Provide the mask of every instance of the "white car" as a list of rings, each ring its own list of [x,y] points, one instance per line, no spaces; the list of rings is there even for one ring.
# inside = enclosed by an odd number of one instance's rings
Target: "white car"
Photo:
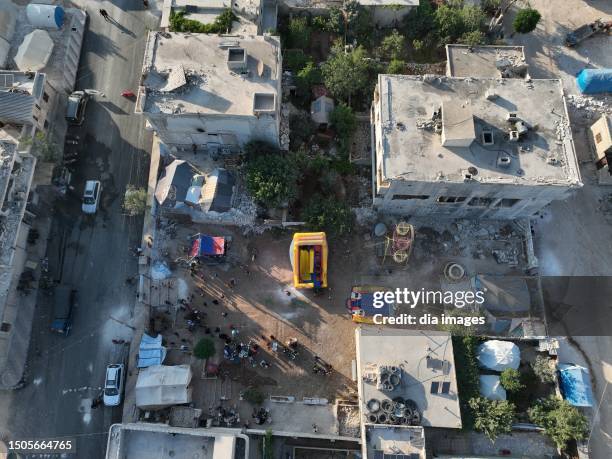
[[[87,214],[94,214],[97,212],[98,206],[101,190],[101,182],[96,180],[88,180],[85,185],[82,206],[82,211]]]
[[[121,395],[123,390],[124,378],[124,364],[112,364],[107,367],[106,374],[103,397],[103,402],[105,406],[118,406],[121,402]]]

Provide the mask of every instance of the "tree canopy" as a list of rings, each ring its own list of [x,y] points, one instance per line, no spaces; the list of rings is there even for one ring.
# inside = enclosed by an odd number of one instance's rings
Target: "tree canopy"
[[[501,434],[510,432],[515,416],[515,405],[506,400],[490,400],[483,397],[475,397],[470,399],[468,403],[472,411],[474,418],[474,426],[476,430],[481,431],[493,442]]]
[[[277,207],[290,202],[294,200],[297,195],[297,183],[299,176],[298,170],[290,157],[284,156],[277,154],[264,154],[249,160],[246,169],[246,182],[248,190],[256,201],[261,204],[271,207]]]
[[[343,101],[348,101],[350,96],[366,88],[369,82],[368,77],[369,66],[366,60],[367,56],[366,50],[360,46],[346,53],[341,42],[336,42],[331,51],[330,56],[326,62],[322,64],[322,72],[324,83],[333,96]]]
[[[532,8],[525,8],[518,11],[513,22],[513,28],[515,32],[523,34],[533,31],[536,27],[541,18],[541,14],[536,10]]]
[[[552,395],[544,399],[539,399],[533,407],[528,410],[529,417],[532,422],[544,428],[546,433],[555,443],[559,449],[564,449],[570,440],[581,440],[585,439],[588,433],[589,427],[586,417],[566,401]]]

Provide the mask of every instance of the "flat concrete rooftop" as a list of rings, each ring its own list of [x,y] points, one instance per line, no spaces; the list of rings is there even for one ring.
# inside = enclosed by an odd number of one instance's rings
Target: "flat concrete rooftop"
[[[564,97],[560,80],[487,79],[457,78],[434,76],[379,75],[375,104],[380,113],[375,130],[382,146],[377,148],[378,160],[381,166],[382,180],[402,179],[410,181],[465,182],[468,171],[472,178],[481,182],[535,185],[541,184],[571,186],[581,186],[580,175]],[[457,144],[470,146],[443,146],[440,131],[452,132]],[[517,142],[509,139],[510,131],[517,129],[517,124],[522,124],[524,131]],[[516,121],[510,123],[507,118],[512,113],[517,115]],[[492,144],[487,144],[484,134],[488,134]],[[456,128],[461,125],[469,126],[459,132]],[[465,119],[459,119],[461,113],[465,113]]]
[[[270,111],[269,95],[273,95],[272,110],[278,105],[278,88],[281,69],[280,44],[276,38],[269,36],[223,36],[204,34],[166,33],[151,32],[148,37],[143,66],[143,85],[146,89],[146,97],[139,96],[139,106],[145,113],[194,114],[253,115],[256,95],[267,102],[261,110]]]
[[[197,429],[170,427],[164,424],[143,423],[115,424],[110,427],[106,456],[107,459],[147,459],[151,458],[198,459],[234,459],[237,441],[246,441],[248,449],[248,438],[234,430],[217,431],[209,429]],[[239,448],[244,451],[244,444]]]
[[[515,69],[522,69],[526,70],[527,66],[523,46],[481,46],[471,47],[467,45],[455,44],[450,44],[446,46],[448,76],[459,77],[490,78],[498,78],[502,76],[500,69],[508,66]]]
[[[376,452],[382,452],[389,455],[398,454],[406,455],[406,459],[425,459],[425,439],[423,427],[406,426],[408,427],[371,425],[373,426],[366,426],[367,436],[366,454],[365,459],[376,459],[381,455],[376,456]]]
[[[421,426],[434,427],[461,428],[461,420],[452,342],[449,334],[444,332],[398,329],[369,326],[362,326],[356,330],[358,386],[363,423],[378,424],[367,419],[369,413],[366,405],[372,398],[381,401],[400,397],[415,402],[421,417]],[[377,383],[368,380],[367,375],[375,371],[375,367],[381,365],[399,367],[401,376],[399,384],[391,391],[377,389]],[[445,382],[449,384],[448,393],[432,393],[432,383],[438,383],[437,387],[441,388]]]

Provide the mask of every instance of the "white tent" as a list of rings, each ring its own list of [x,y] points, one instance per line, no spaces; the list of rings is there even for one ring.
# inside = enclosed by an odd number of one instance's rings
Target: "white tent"
[[[192,377],[192,373],[189,365],[168,366],[160,365],[154,365],[140,371],[135,388],[136,406],[142,409],[159,409],[174,405],[190,403],[191,401],[192,390],[189,386]]]
[[[520,350],[514,343],[506,341],[494,340],[489,340],[479,346],[477,358],[482,366],[491,370],[498,371],[500,372],[508,368],[518,369],[520,362]]]
[[[48,32],[38,29],[25,36],[23,41],[18,50],[14,60],[18,68],[23,71],[35,71],[40,70],[45,67],[53,51],[54,44]]]
[[[479,387],[481,395],[486,398],[492,400],[506,400],[506,390],[502,386],[500,381],[500,377],[496,375],[480,375],[479,379],[480,381]]]

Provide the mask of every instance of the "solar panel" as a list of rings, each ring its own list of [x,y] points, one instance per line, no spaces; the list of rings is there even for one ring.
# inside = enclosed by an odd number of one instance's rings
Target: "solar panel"
[[[439,382],[431,382],[431,386],[430,391],[431,394],[438,394]]]
[[[442,385],[441,389],[441,393],[446,394],[448,394],[450,389],[450,382],[443,382]]]

